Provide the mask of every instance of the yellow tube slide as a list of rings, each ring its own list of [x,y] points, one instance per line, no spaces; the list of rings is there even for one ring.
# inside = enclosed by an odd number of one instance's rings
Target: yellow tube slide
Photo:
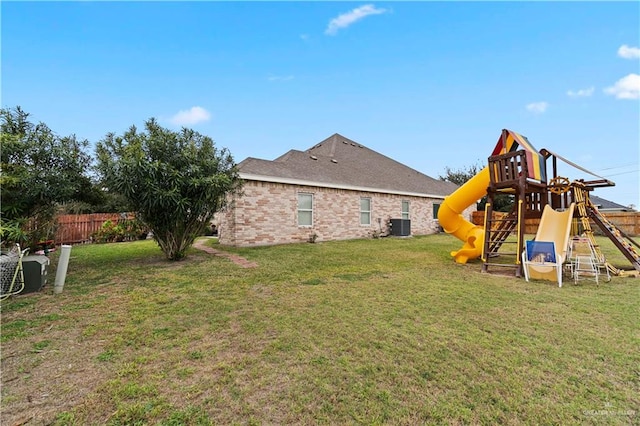
[[[489,184],[489,168],[485,167],[473,177],[449,196],[445,198],[438,211],[438,220],[445,232],[454,236],[465,243],[460,250],[451,252],[451,255],[457,263],[463,264],[470,260],[475,259],[481,256],[483,248],[485,232],[484,228],[473,224],[467,220],[462,215],[463,211],[470,206],[475,203],[487,193],[487,188]]]

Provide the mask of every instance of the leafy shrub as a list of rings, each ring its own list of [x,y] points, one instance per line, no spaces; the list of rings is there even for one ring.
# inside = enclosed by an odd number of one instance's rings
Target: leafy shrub
[[[28,239],[27,233],[23,230],[23,226],[19,220],[12,220],[8,221],[0,220],[0,241],[3,248],[6,248],[12,246],[17,243],[23,245]]]
[[[130,241],[147,238],[148,232],[148,227],[143,223],[137,219],[123,219],[116,222],[109,220],[103,223],[100,230],[92,235],[93,241],[99,243]]]

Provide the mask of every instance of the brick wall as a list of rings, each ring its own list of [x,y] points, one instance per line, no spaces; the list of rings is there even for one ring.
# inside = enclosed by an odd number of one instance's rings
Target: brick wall
[[[243,190],[243,196],[234,200],[232,206],[216,218],[221,244],[239,246],[254,246],[304,242],[308,241],[312,233],[317,235],[316,242],[372,237],[377,232],[388,233],[388,223],[390,219],[401,218],[402,201],[409,201],[410,205],[411,235],[431,234],[438,231],[438,223],[433,217],[433,203],[443,202],[438,199],[306,186],[253,181],[246,181]],[[297,217],[298,192],[313,194],[313,227],[298,226]],[[360,197],[371,197],[371,225],[360,225]],[[471,210],[466,214],[470,218]]]

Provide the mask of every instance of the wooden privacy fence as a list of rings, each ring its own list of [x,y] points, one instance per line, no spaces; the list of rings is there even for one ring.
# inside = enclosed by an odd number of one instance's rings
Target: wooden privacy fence
[[[599,212],[603,215],[619,229],[628,235],[633,236],[640,236],[640,212]],[[525,219],[525,233],[535,235],[540,221],[540,219]],[[484,211],[474,211],[472,214],[472,223],[476,225],[483,226],[484,224]],[[591,220],[591,226],[594,234],[600,234],[601,232],[599,227]],[[495,215],[506,215],[506,213],[494,212]]]
[[[110,221],[116,223],[121,221],[130,220],[135,217],[131,214],[109,213],[97,213],[93,214],[65,215],[58,216],[55,244],[74,244],[90,242],[92,235],[100,230],[105,222]],[[631,236],[640,236],[640,212],[609,212],[604,214],[608,220],[625,233]],[[536,234],[540,219],[527,219],[525,223],[525,234]],[[472,213],[472,222],[476,225],[483,226],[484,220],[484,211],[476,211]],[[592,222],[592,228],[596,234],[600,232],[598,227]],[[493,212],[496,214],[507,214],[505,213]]]
[[[55,241],[56,244],[74,244],[90,242],[92,234],[99,231],[104,223],[108,221],[116,222],[133,219],[133,215],[129,214],[111,213],[93,213],[95,214],[59,215],[57,219],[57,227]]]

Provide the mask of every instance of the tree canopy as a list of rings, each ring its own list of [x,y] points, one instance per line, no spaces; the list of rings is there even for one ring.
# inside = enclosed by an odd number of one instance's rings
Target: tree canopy
[[[177,132],[161,127],[153,118],[147,121],[141,133],[134,125],[120,137],[111,132],[96,145],[97,167],[105,187],[124,196],[142,221],[151,229],[154,237],[167,258],[171,260],[181,260],[197,236],[201,234],[216,213],[224,207],[229,194],[239,190],[241,183],[232,157],[227,149],[217,149],[212,139],[187,128]]]
[[[1,209],[2,218],[1,222],[3,243],[9,240],[18,240],[27,241],[32,247],[39,239],[51,237],[52,227],[41,225],[52,222],[55,204],[74,200],[87,201],[92,194],[92,182],[86,173],[91,163],[91,157],[86,152],[88,141],[78,140],[75,135],[61,137],[56,134],[44,123],[35,124],[29,120],[29,115],[19,107],[11,109],[0,109],[0,142],[2,146],[0,157],[0,182],[2,202]],[[33,221],[38,225],[32,226],[27,234],[23,233],[18,237],[28,219]],[[13,237],[7,238],[9,231],[13,231]]]
[[[449,167],[445,167],[445,174],[438,176],[440,180],[451,182],[456,184],[460,186],[464,184],[484,168],[480,163],[476,163],[465,168],[459,169],[454,170]]]
[[[438,176],[440,180],[448,181],[456,184],[460,186],[465,184],[469,180],[482,170],[484,166],[478,162],[465,168],[455,170],[448,167],[445,168],[445,174]],[[513,196],[506,194],[499,194],[495,196],[493,209],[496,211],[505,212],[510,211],[513,205]],[[485,195],[477,204],[477,210],[484,210],[487,202],[487,196]]]

